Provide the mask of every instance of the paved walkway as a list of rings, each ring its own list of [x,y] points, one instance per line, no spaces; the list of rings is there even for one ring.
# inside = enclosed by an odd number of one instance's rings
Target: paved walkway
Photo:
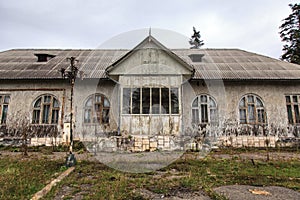
[[[229,186],[225,186],[219,187],[214,189],[217,193],[222,195],[229,199],[230,200],[299,200],[300,198],[300,193],[296,191],[287,188],[274,186],[262,187],[258,187],[246,185],[231,185]]]

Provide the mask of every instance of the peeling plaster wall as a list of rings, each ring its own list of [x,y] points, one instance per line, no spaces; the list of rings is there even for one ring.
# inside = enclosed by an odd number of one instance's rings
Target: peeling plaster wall
[[[197,80],[191,81],[183,86],[183,100],[182,98],[184,112],[183,123],[185,127],[191,125],[191,105],[193,100],[197,95],[204,94],[208,94],[215,98],[218,108],[218,112],[221,123],[225,119],[232,119],[239,120],[239,114],[238,105],[241,98],[247,94],[254,94],[260,97],[263,101],[267,115],[267,123],[285,126],[288,124],[288,121],[286,108],[285,95],[300,94],[300,82],[292,81],[280,81],[276,80],[272,81],[246,81],[248,80],[241,81],[227,81],[221,82]]]
[[[10,95],[10,101],[8,107],[8,116],[17,114],[21,118],[29,115],[32,120],[33,104],[36,99],[42,95],[50,94],[56,97],[60,104],[58,128],[62,130],[65,114],[69,112],[70,108],[70,103],[66,100],[70,98],[70,87],[68,82],[55,80],[1,80],[0,89],[0,94],[3,95],[7,94]]]
[[[75,132],[75,138],[91,137],[95,137],[95,133],[112,132],[118,132],[119,108],[119,85],[110,80],[90,79],[85,79],[83,80],[76,80],[74,88],[74,100],[75,122],[76,127]],[[85,103],[90,96],[97,93],[100,93],[107,97],[110,103],[109,120],[109,124],[105,126],[98,124],[84,124],[83,118],[84,116],[84,107]]]

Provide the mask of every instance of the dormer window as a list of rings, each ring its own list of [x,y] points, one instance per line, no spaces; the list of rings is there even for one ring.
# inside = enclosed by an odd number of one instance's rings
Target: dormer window
[[[202,56],[203,58],[204,54],[190,54],[189,56],[192,61],[195,62],[202,62]]]
[[[36,56],[37,56],[38,59],[37,62],[46,62],[55,57],[55,55],[46,54],[42,53],[38,54],[33,54]]]

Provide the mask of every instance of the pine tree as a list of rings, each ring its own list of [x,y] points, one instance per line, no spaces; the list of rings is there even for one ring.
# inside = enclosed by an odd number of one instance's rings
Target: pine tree
[[[285,60],[292,63],[300,64],[300,3],[296,3],[298,4],[289,4],[290,8],[291,8],[292,12],[288,17],[283,20],[283,24],[279,27],[281,29],[280,34],[281,39],[282,37],[282,41],[286,43],[283,47],[283,54],[281,57],[282,60]]]
[[[194,33],[191,37],[190,42],[189,40],[190,45],[192,45],[191,49],[197,49],[204,45],[203,40],[200,40],[201,36],[200,33],[200,31],[196,31],[196,29],[197,28],[193,27],[193,31]]]

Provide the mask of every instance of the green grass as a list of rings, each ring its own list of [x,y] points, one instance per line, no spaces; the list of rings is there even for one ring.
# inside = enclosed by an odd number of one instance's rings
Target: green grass
[[[300,160],[294,160],[283,161],[277,160],[271,161],[259,160],[255,160],[255,165],[249,160],[241,159],[237,156],[233,156],[229,159],[215,158],[211,155],[216,154],[229,153],[222,150],[217,152],[211,152],[205,159],[197,160],[190,156],[179,159],[175,162],[157,172],[145,173],[140,174],[119,172],[100,163],[79,160],[75,170],[61,182],[56,185],[44,199],[52,199],[56,197],[63,199],[70,199],[81,196],[84,199],[144,199],[137,190],[144,189],[167,196],[174,194],[174,191],[196,191],[201,189],[214,199],[225,199],[213,191],[213,188],[225,185],[240,184],[244,184],[258,186],[267,186],[271,185],[287,187],[300,192]],[[55,177],[65,169],[63,159],[59,160],[49,160],[48,156],[42,153],[37,157],[32,156],[28,158],[24,158],[20,155],[16,156],[0,156],[0,199],[30,199],[32,195],[41,189]],[[230,149],[230,153],[235,155],[241,152],[241,150]]]
[[[56,196],[58,196],[61,189],[67,186],[72,188],[71,192],[67,193],[63,193],[65,200],[81,194],[86,199],[143,199],[136,191],[140,188],[144,188],[156,193],[163,194],[167,196],[173,193],[177,190],[194,191],[201,189],[205,191],[208,195],[214,199],[225,199],[213,191],[213,187],[236,184],[244,184],[258,186],[267,186],[271,185],[287,187],[300,192],[300,161],[271,161],[267,162],[263,161],[256,161],[254,166],[250,160],[241,160],[237,158],[229,159],[215,159],[209,156],[203,160],[187,159],[179,159],[174,163],[158,172],[139,174],[122,173],[109,168],[99,163],[85,162],[85,161],[78,164],[75,171],[48,194],[45,199],[52,199]],[[174,177],[173,171],[175,171],[178,178]],[[83,190],[83,186],[89,186]],[[158,177],[157,174],[163,174]]]
[[[11,199],[31,199],[32,195],[43,188],[52,178],[56,177],[61,170],[62,162],[60,161],[51,161],[46,159],[42,159],[24,158],[21,155],[9,157],[7,156],[2,156],[0,159],[0,199],[6,200]]]

